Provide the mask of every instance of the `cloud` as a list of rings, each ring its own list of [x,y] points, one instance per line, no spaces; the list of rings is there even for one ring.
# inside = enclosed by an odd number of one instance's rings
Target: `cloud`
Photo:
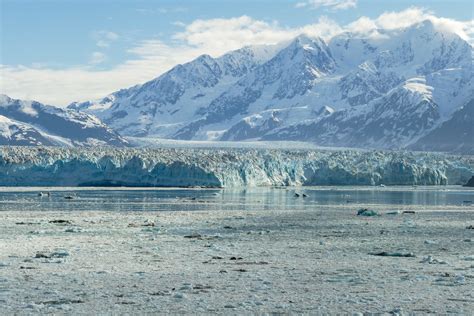
[[[364,16],[349,24],[345,27],[348,31],[365,34],[375,33],[377,29],[393,30],[406,27],[422,21],[429,20],[433,23],[438,30],[445,30],[456,33],[462,38],[472,44],[473,43],[474,27],[474,20],[468,21],[459,21],[435,16],[434,13],[426,9],[417,7],[411,7],[404,10],[396,12],[397,11],[386,12],[382,13],[378,18],[372,19]]]
[[[96,41],[96,45],[101,48],[105,48],[109,47],[112,42],[117,40],[119,37],[119,35],[113,32],[104,30],[99,30],[101,31],[94,31],[92,34],[93,39]]]
[[[91,55],[89,62],[91,64],[96,65],[101,63],[105,61],[107,58],[105,54],[101,52],[93,52]]]
[[[312,9],[319,9],[317,8],[325,7],[332,10],[343,10],[351,8],[355,8],[357,5],[357,0],[307,0],[302,2],[298,2],[295,6],[298,8],[303,8],[308,7]]]
[[[179,21],[175,21],[171,23],[172,25],[180,27],[184,27],[187,25],[183,22]]]
[[[373,30],[378,28],[378,27],[375,21],[367,17],[363,16],[348,25],[347,28],[354,32],[359,33],[368,33]]]
[[[81,66],[62,69],[53,69],[46,66],[0,65],[0,93],[4,93],[16,98],[33,99],[55,105],[66,105],[73,101],[94,99],[102,97],[114,91],[153,79],[178,64],[187,62],[204,53],[216,57],[229,51],[246,45],[265,44],[273,44],[289,40],[302,33],[312,36],[319,36],[327,40],[336,35],[346,31],[369,35],[377,35],[378,28],[395,29],[428,19],[438,28],[454,31],[472,43],[474,28],[473,21],[460,21],[437,17],[425,9],[412,7],[398,12],[385,12],[376,18],[362,17],[346,25],[341,25],[326,17],[322,17],[313,23],[293,28],[283,26],[275,21],[263,21],[244,16],[227,19],[200,19],[181,26],[180,31],[174,34],[171,42],[164,42],[157,38],[145,40],[137,43],[126,51],[129,57],[126,61],[110,69],[98,69],[93,66],[105,61],[106,55],[100,52],[93,52],[89,63]],[[113,40],[118,39],[118,34],[100,33],[104,39]]]
[[[430,12],[422,8],[415,7],[411,7],[402,11],[396,12],[386,12],[382,14],[374,21],[379,28],[390,29],[394,29],[408,26],[412,24],[417,21],[421,21],[429,19],[434,15]]]
[[[65,106],[74,101],[83,101],[100,98],[114,91],[147,81],[158,76],[179,63],[183,63],[193,59],[203,53],[201,50],[187,47],[166,45],[158,40],[149,40],[140,43],[127,52],[132,56],[127,61],[110,69],[100,70],[94,68],[94,63],[62,69],[54,69],[43,66],[37,67],[20,65],[14,66],[0,65],[0,92],[15,98],[35,100],[58,106]],[[98,62],[103,57],[96,52],[91,55],[89,62]]]
[[[277,22],[267,22],[254,19],[248,16],[242,16],[236,18],[222,19],[196,20],[185,27],[183,31],[177,33],[172,37],[176,40],[183,42],[190,47],[197,48],[215,56],[222,54],[230,50],[237,49],[247,45],[270,44],[274,44],[288,40],[302,33],[305,33],[312,36],[319,36],[327,39],[342,31],[341,27],[334,21],[326,17],[321,17],[317,22],[300,27],[294,28],[287,28],[283,27]]]
[[[270,23],[253,19],[248,16],[242,16],[237,18],[223,19],[196,20],[185,27],[183,31],[174,35],[173,38],[184,42],[191,47],[200,47],[212,51],[220,53],[230,49],[235,49],[247,45],[261,43],[272,44],[286,39],[294,34],[296,30],[281,28],[276,22]]]

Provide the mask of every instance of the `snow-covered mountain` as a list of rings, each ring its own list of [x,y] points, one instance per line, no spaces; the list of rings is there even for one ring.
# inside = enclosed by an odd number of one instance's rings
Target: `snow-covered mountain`
[[[120,133],[127,136],[170,135],[196,118],[200,112],[205,113],[205,109],[210,102],[230,87],[240,78],[252,72],[257,66],[272,57],[278,46],[258,46],[242,48],[215,59],[208,55],[202,55],[196,59],[183,65],[178,65],[159,77],[144,84],[121,90],[110,95],[101,100],[79,103],[73,103],[69,105],[69,109],[83,110],[96,115]]]
[[[86,146],[103,145],[124,146],[129,143],[111,129],[104,124],[97,118],[89,114],[72,110],[66,110],[46,105],[33,101],[24,101],[10,98],[5,95],[0,95],[0,145],[48,145],[71,146]]]
[[[216,58],[204,55],[184,65],[179,65],[150,82],[116,92],[98,101],[71,104],[70,108],[85,110],[96,115],[124,136],[150,136],[177,139],[210,140],[285,140],[312,141],[319,145],[374,148],[425,148],[422,143],[431,132],[443,133],[447,121],[473,97],[473,47],[454,33],[438,27],[428,20],[403,29],[391,30],[378,30],[369,35],[343,33],[327,41],[302,35],[287,43],[274,46],[247,47]],[[431,139],[430,150],[446,150],[447,146],[437,146],[437,137]],[[463,142],[464,146],[455,145],[451,148],[469,148],[469,142]],[[450,141],[460,143],[462,139],[454,137]]]

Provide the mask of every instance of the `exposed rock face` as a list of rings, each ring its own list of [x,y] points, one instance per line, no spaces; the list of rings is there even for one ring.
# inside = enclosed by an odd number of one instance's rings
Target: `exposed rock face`
[[[446,121],[420,139],[414,144],[410,146],[410,149],[430,151],[437,151],[454,152],[474,154],[474,98],[468,103],[458,110]]]
[[[464,186],[469,187],[474,187],[474,176],[472,176],[469,180]]]

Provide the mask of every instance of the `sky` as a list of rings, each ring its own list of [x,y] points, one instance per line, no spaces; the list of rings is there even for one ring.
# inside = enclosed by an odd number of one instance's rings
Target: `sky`
[[[65,106],[72,102],[101,98],[114,91],[151,80],[177,64],[187,62],[204,53],[216,57],[228,51],[248,45],[278,43],[304,33],[327,40],[343,31],[365,32],[374,28],[399,28],[426,19],[453,30],[471,43],[474,34],[473,5],[469,0],[295,0],[181,0],[175,1],[153,0],[0,0],[0,92],[14,98],[31,99],[58,106]]]

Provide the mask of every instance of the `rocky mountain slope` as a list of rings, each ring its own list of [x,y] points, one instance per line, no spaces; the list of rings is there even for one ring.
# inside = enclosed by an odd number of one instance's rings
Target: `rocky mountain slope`
[[[440,151],[466,153],[474,154],[474,98],[468,102],[468,103],[458,110],[446,121],[420,139],[414,144],[410,146],[410,149],[430,151],[436,150]]]

